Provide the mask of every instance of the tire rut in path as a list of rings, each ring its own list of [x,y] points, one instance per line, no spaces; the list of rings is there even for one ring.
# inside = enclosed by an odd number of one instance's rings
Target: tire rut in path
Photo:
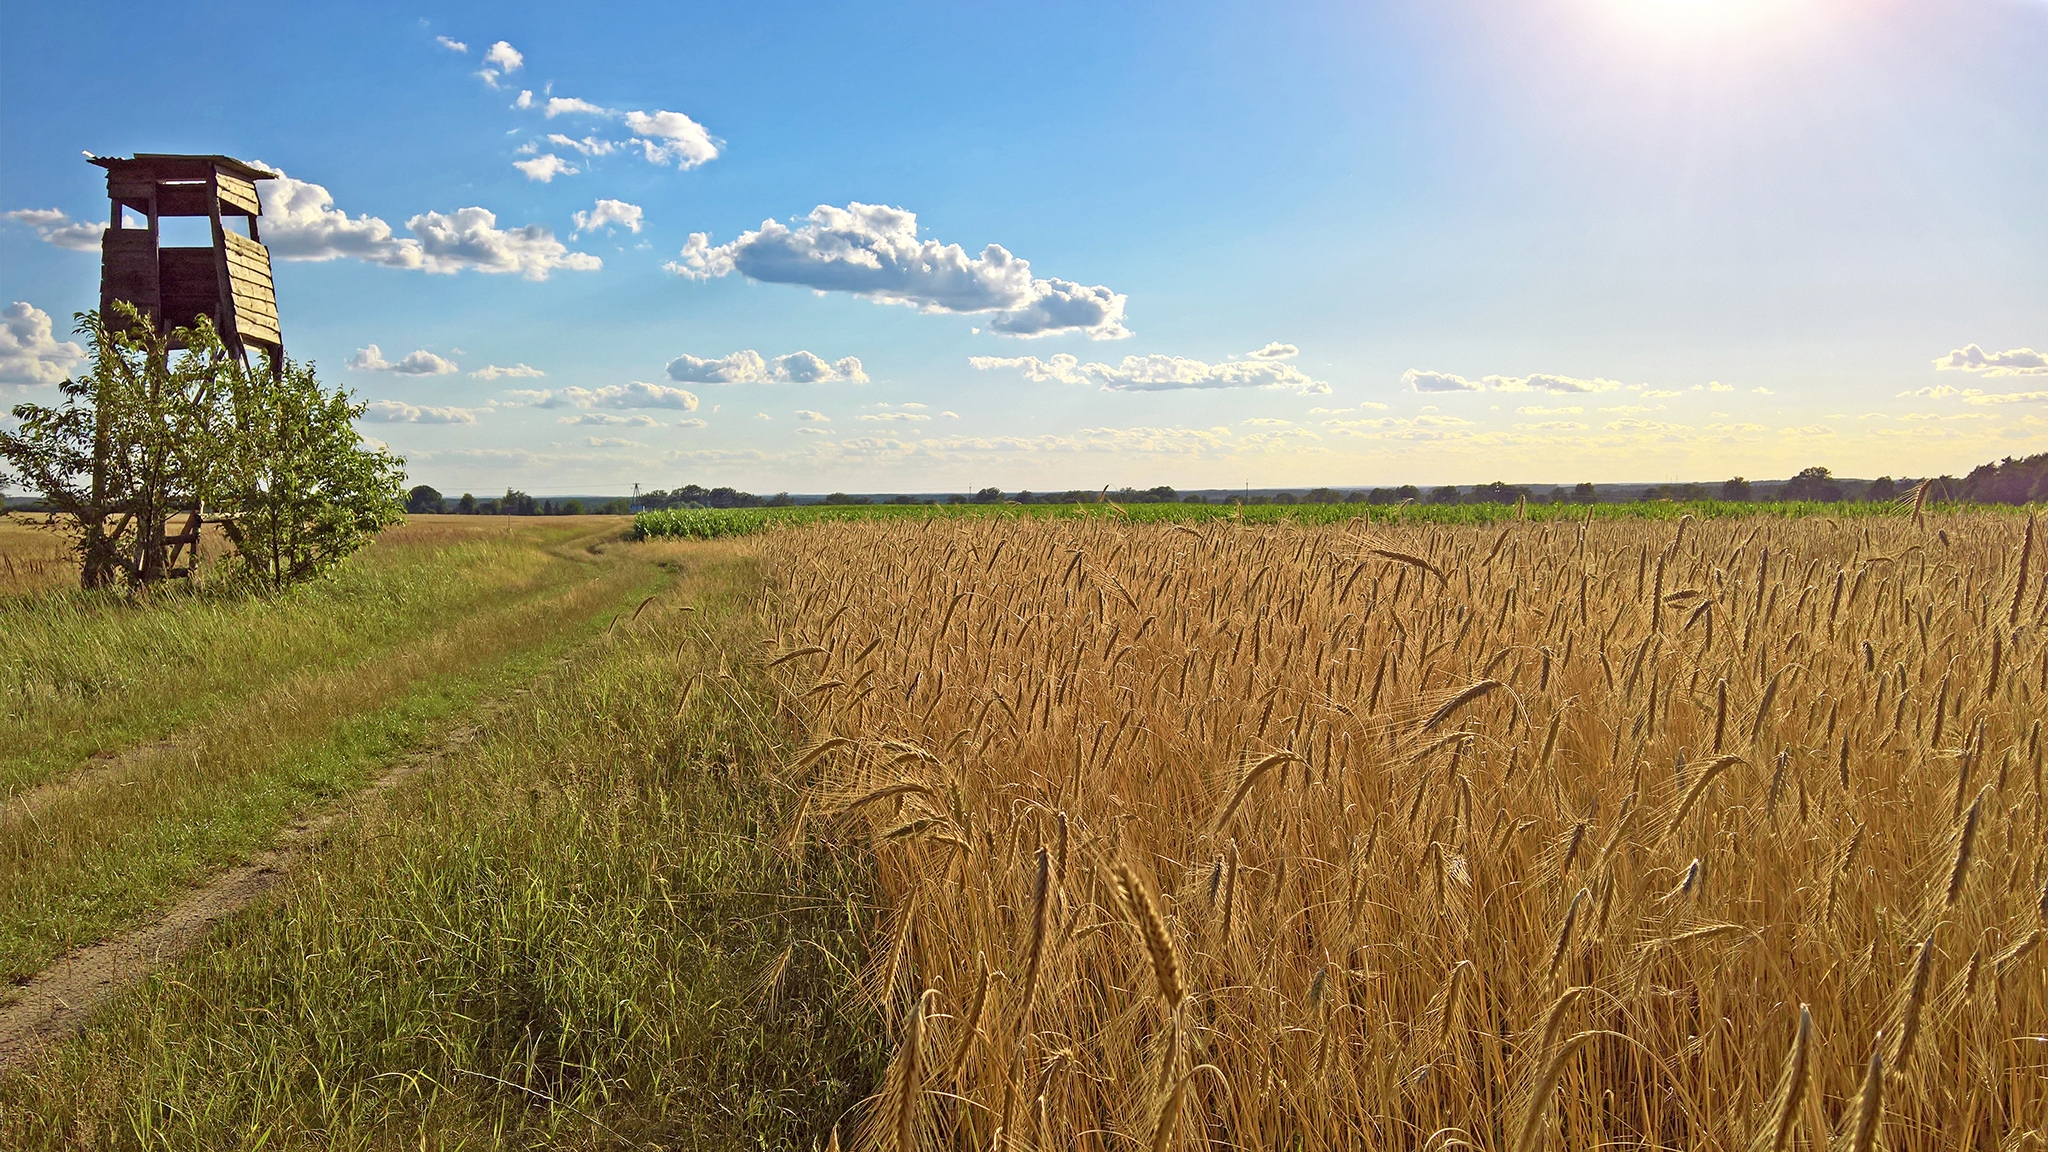
[[[431,747],[415,752],[345,799],[286,828],[271,846],[241,864],[215,874],[152,921],[106,940],[72,949],[18,988],[14,1000],[0,1007],[0,1070],[14,1070],[50,1046],[77,1034],[94,1008],[200,944],[217,924],[246,908],[285,879],[297,864],[317,853],[327,831],[345,818],[373,813],[392,789],[476,738],[489,722],[489,718],[456,730]]]

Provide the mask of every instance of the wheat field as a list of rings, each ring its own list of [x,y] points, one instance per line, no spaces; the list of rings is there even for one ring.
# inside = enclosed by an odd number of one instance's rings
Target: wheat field
[[[905,1148],[1869,1149],[2041,1149],[2048,1108],[2048,998],[2041,719],[2048,693],[2041,549],[2029,520],[2011,515],[1933,513],[1854,521],[1746,519],[1441,526],[1146,525],[1104,520],[826,524],[766,536],[771,666],[810,742],[781,771],[808,806],[798,834],[872,847],[888,922],[864,981],[888,1020],[894,1062],[848,1143]]]

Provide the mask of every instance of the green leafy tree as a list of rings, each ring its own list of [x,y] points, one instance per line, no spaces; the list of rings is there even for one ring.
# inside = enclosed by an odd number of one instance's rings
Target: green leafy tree
[[[431,514],[440,513],[443,508],[443,496],[438,490],[426,485],[419,485],[410,490],[406,499],[406,513],[411,514]]]
[[[1725,501],[1738,502],[1745,502],[1750,500],[1752,496],[1752,490],[1751,483],[1743,477],[1737,476],[1723,482],[1721,489],[1721,499]]]
[[[131,588],[169,576],[168,519],[176,512],[201,506],[211,485],[222,373],[232,364],[208,320],[165,336],[156,333],[127,302],[117,303],[118,327],[110,328],[97,313],[78,313],[78,330],[91,344],[89,372],[59,384],[61,403],[51,407],[23,403],[12,410],[20,426],[0,433],[0,460],[12,482],[36,491],[48,510],[74,518],[80,533],[81,583],[91,589],[124,582]],[[185,356],[172,357],[173,342],[187,346]]]
[[[218,474],[212,486],[219,502],[237,513],[224,526],[246,573],[257,583],[273,589],[317,576],[370,541],[378,531],[400,520],[405,501],[403,459],[364,444],[353,423],[365,410],[345,389],[326,390],[311,365],[286,360],[275,375],[268,371],[243,372],[236,363],[229,369],[231,422],[217,437]]]
[[[463,515],[474,515],[478,513],[478,502],[472,493],[464,493],[458,502],[456,512]]]
[[[1820,465],[1801,470],[1786,483],[1782,492],[1782,499],[1804,501],[1837,502],[1843,499],[1843,491],[1840,483],[1833,478],[1830,470]]]

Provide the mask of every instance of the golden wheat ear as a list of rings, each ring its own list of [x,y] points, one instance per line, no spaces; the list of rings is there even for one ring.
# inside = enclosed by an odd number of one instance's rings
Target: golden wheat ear
[[[1808,1058],[1812,1021],[1808,1005],[1801,1003],[1793,1041],[1767,1109],[1754,1131],[1746,1152],[1782,1152],[1789,1142],[1808,1084]]]

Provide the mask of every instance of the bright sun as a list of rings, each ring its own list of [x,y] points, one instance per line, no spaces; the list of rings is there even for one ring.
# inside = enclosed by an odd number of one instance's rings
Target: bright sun
[[[1663,32],[1679,34],[1692,33],[1712,34],[1743,30],[1767,24],[1775,17],[1787,14],[1801,6],[1797,0],[1611,0],[1611,5],[1631,20]]]

